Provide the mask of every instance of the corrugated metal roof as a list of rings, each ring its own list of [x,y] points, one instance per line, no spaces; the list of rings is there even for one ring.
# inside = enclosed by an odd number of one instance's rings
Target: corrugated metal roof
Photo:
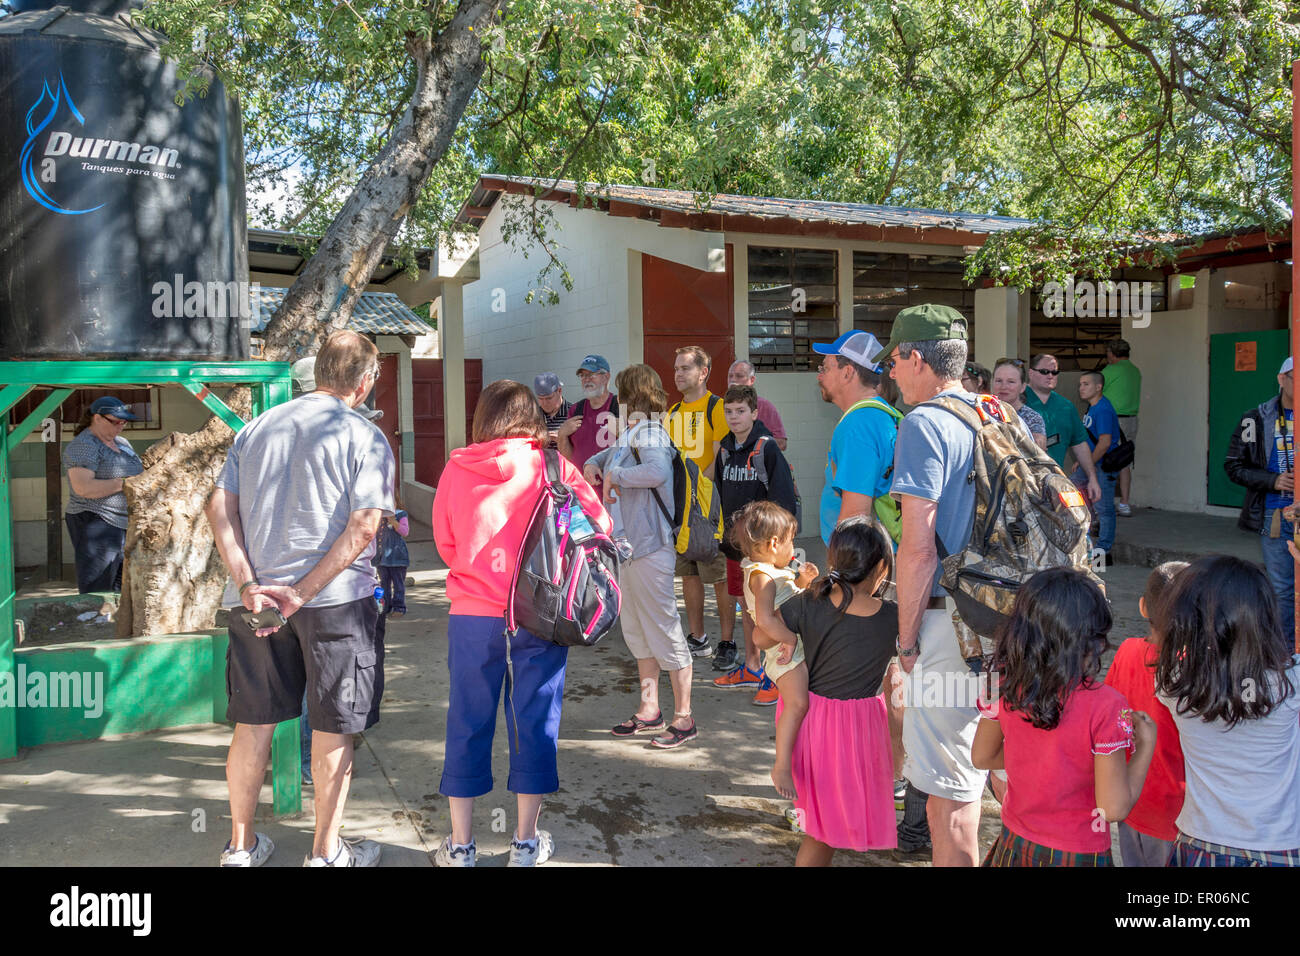
[[[605,187],[584,183],[583,192],[592,198],[690,214],[704,213],[837,224],[892,227],[950,229],[985,235],[1035,225],[1034,220],[939,210],[773,197],[753,197],[730,194],[715,194],[707,206],[698,205],[696,192],[645,186],[615,184]],[[500,194],[499,189],[486,188],[485,183],[507,183],[574,196],[580,185],[567,179],[558,181],[518,176],[484,176],[461,211],[459,221],[470,222],[484,218],[480,211],[492,206]]]
[[[349,329],[366,334],[399,334],[422,335],[432,331],[431,327],[423,321],[394,293],[363,292],[354,309],[348,324]],[[251,324],[250,332],[257,333],[263,332],[271,316],[283,300],[288,289],[259,286],[250,291],[256,313]]]

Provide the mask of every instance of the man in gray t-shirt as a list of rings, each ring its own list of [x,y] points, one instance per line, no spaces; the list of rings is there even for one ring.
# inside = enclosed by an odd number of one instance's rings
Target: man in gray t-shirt
[[[372,389],[380,372],[375,345],[352,331],[332,333],[317,354],[314,392],[269,410],[243,428],[235,438],[207,511],[218,548],[231,576],[230,603],[239,603],[230,615],[227,683],[230,693],[228,716],[236,725],[227,764],[233,832],[222,858],[222,866],[260,866],[274,849],[269,837],[251,829],[275,724],[300,716],[305,691],[312,732],[312,769],[315,782],[316,839],[307,866],[376,865],[380,846],[372,841],[342,841],[338,836],[352,768],[352,735],[377,723],[383,688],[383,645],[373,593],[376,578],[368,558],[381,520],[394,512],[395,463],[388,442],[375,426],[352,411]],[[277,609],[286,623],[255,626],[245,614]]]
[[[978,863],[979,802],[987,774],[972,765],[970,753],[978,718],[979,681],[967,666],[958,646],[950,602],[937,582],[941,575],[935,533],[950,554],[966,545],[974,520],[975,488],[968,478],[973,470],[974,438],[969,428],[955,416],[937,407],[914,408],[899,425],[891,493],[902,501],[902,527],[896,564],[899,613],[898,652],[905,672],[903,742],[906,753],[904,775],[912,786],[926,794],[934,865],[973,866]],[[901,310],[879,358],[886,361],[907,405],[918,406],[943,393],[972,400],[959,382],[967,358],[966,318],[947,306],[923,305]]]

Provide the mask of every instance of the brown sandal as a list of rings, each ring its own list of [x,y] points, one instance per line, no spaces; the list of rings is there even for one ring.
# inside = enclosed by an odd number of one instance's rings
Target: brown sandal
[[[611,729],[612,736],[625,737],[639,734],[656,732],[664,729],[664,722],[661,710],[649,721],[642,719],[635,715]]]

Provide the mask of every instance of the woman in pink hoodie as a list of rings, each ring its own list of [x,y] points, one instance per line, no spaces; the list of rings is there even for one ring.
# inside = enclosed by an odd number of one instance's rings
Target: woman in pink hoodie
[[[451,607],[448,630],[450,685],[444,765],[439,791],[449,798],[452,832],[434,856],[440,866],[474,866],[477,855],[472,833],[473,800],[492,791],[491,748],[503,683],[508,683],[504,616],[512,576],[529,519],[544,482],[545,417],[529,387],[512,381],[496,381],[481,393],[473,419],[473,444],[454,451],[441,476],[434,501],[432,523],[437,549],[449,569],[445,584]],[[558,790],[557,747],[567,649],[520,629],[509,642],[514,688],[507,687],[506,720],[511,743],[508,788],[517,795],[518,824],[510,846],[510,865],[530,866],[546,861],[554,850],[550,833],[535,828],[543,795]],[[574,489],[585,513],[606,534],[613,524],[595,492],[568,459],[560,458],[560,478]]]

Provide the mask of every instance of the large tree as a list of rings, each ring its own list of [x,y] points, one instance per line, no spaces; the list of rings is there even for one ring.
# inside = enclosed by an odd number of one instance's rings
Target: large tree
[[[183,0],[153,0],[139,17],[169,38],[163,52],[177,60],[188,82],[177,98],[207,94],[214,72],[243,104],[251,183],[291,189],[289,226],[321,229],[321,240],[265,329],[265,356],[288,361],[313,351],[323,336],[344,325],[386,248],[408,248],[453,231],[448,188],[463,188],[470,170],[480,163],[477,143],[517,144],[537,174],[563,174],[573,157],[606,147],[588,145],[616,89],[622,93],[655,70],[661,46],[697,29],[694,13],[723,9],[723,4],[683,3],[662,10],[629,0],[487,0],[323,3],[312,0],[236,0],[221,4]],[[119,634],[183,632],[211,624],[225,574],[202,513],[232,433],[215,417],[195,435],[175,434],[148,450],[143,474],[126,482],[131,515]],[[249,395],[239,388],[228,401],[247,415]],[[528,230],[545,243],[544,221],[532,214]],[[473,117],[461,122],[478,91]],[[583,174],[591,168],[590,159],[573,167]]]
[[[247,0],[151,0],[141,16],[165,34],[191,80],[184,95],[201,95],[212,69],[242,101],[255,220],[323,237],[267,330],[267,357],[292,360],[345,321],[386,246],[409,252],[457,236],[456,213],[480,172],[497,172],[602,184],[627,181],[696,191],[703,206],[715,192],[792,196],[1025,216],[1042,227],[999,237],[971,259],[971,271],[1025,287],[1067,269],[1103,272],[1120,262],[1124,245],[1289,218],[1290,118],[1288,64],[1300,51],[1300,12],[1280,0],[863,0],[828,2],[764,0],[517,0],[510,2]],[[189,629],[209,622],[223,573],[199,511],[231,433],[216,419],[195,436],[176,436],[150,452],[149,470],[135,481],[128,578],[136,634]],[[553,298],[566,273],[549,237],[544,203],[512,207],[505,230],[509,240],[540,249],[538,290]]]

